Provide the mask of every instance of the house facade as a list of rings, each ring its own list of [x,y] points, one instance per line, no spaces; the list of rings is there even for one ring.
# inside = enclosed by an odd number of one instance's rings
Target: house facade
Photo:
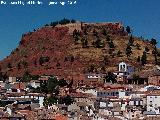
[[[153,112],[157,114],[160,114],[160,94],[151,94],[147,95],[147,111],[149,112]]]
[[[153,85],[160,86],[160,76],[156,75],[157,76],[149,76],[148,79],[148,83],[149,85]]]

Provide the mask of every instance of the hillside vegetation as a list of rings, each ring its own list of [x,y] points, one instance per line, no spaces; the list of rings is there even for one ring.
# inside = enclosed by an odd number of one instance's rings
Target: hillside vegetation
[[[137,69],[144,65],[141,60],[145,51],[147,58],[147,64],[153,65],[155,62],[155,58],[153,52],[155,47],[149,42],[137,37],[133,36],[125,31],[124,27],[121,29],[108,29],[108,23],[104,24],[88,23],[83,26],[78,23],[73,22],[66,25],[59,25],[55,24],[52,26],[48,25],[41,28],[32,32],[27,33],[22,35],[22,38],[18,46],[10,55],[0,62],[1,70],[4,74],[5,73],[10,76],[22,76],[26,71],[32,74],[37,75],[44,75],[42,74],[51,75],[56,75],[60,77],[68,78],[69,76],[86,73],[93,72],[104,72],[116,70],[117,64],[121,61],[125,61],[130,64],[136,66]],[[75,30],[77,26],[81,30]],[[74,25],[75,28],[73,32]],[[72,26],[72,28],[69,27]]]

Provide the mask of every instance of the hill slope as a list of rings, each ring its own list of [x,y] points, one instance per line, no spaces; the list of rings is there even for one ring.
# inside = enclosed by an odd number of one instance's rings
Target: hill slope
[[[26,70],[32,74],[37,74],[41,75],[43,74],[56,75],[67,78],[70,76],[80,74],[91,72],[103,72],[113,70],[115,70],[117,65],[119,61],[125,61],[132,65],[139,66],[140,63],[137,60],[138,56],[142,56],[146,46],[148,50],[147,55],[147,59],[148,63],[154,63],[154,57],[152,53],[154,47],[149,42],[133,36],[132,38],[125,32],[123,26],[119,26],[119,23],[102,23],[98,24],[94,23],[84,23],[82,26],[82,23],[71,23],[73,24],[62,25],[58,25],[55,27],[49,26],[43,27],[33,32],[30,32],[23,35],[19,45],[9,56],[0,62],[0,67],[1,65],[2,72],[7,72],[8,75],[13,76],[22,76]],[[129,44],[129,39],[132,39],[132,45],[130,45],[132,51],[131,55],[127,57],[126,53],[126,49]]]

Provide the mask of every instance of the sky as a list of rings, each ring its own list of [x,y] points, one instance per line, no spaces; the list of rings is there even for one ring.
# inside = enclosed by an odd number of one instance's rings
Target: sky
[[[27,0],[20,0],[26,4],[24,5],[13,5],[9,4],[11,0],[1,0],[0,3],[0,56],[0,60],[4,59],[5,57],[9,55],[11,51],[17,47],[22,36],[22,34],[33,30],[41,27],[44,25],[53,21],[60,20],[64,18],[74,19],[85,22],[122,22],[126,26],[130,26],[133,31],[134,35],[139,37],[141,36],[146,39],[155,38],[158,42],[158,47],[160,47],[160,33],[159,35],[160,27],[160,0],[69,0],[77,3],[70,5],[72,4],[66,4],[62,6],[59,2],[64,2],[68,3],[67,0],[39,0],[44,3],[40,5],[34,4],[36,5],[27,4]],[[49,2],[58,2],[58,4],[48,6]],[[2,4],[2,1],[8,3],[6,4]],[[17,0],[12,0],[12,1],[19,1]],[[38,0],[34,0],[37,3]]]

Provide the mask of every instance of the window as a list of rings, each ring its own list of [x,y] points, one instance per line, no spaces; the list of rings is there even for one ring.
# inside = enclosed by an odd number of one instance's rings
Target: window
[[[153,105],[151,104],[148,106],[153,107]]]

